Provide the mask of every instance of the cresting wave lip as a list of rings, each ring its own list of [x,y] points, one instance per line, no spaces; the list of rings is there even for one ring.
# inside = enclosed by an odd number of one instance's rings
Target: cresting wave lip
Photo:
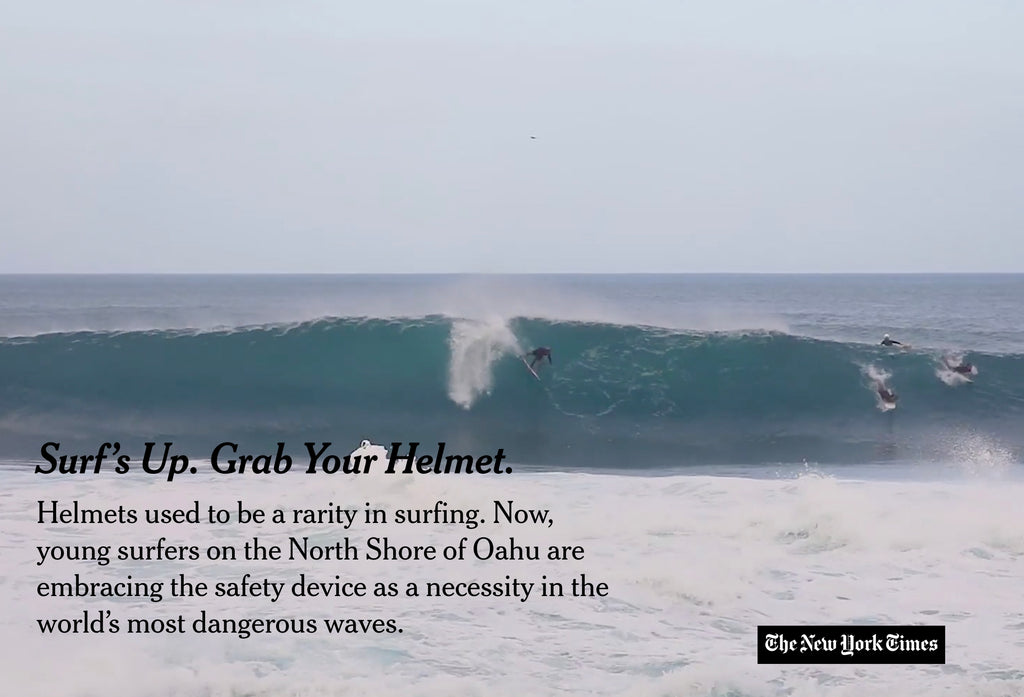
[[[763,331],[705,333],[638,326],[525,319],[482,321],[432,316],[414,319],[343,318],[215,331],[82,332],[0,340],[0,457],[19,458],[37,454],[43,438],[94,447],[96,439],[173,439],[179,446],[204,450],[226,437],[259,445],[284,440],[329,440],[354,446],[365,437],[377,443],[446,441],[465,452],[503,447],[515,461],[555,467],[647,467],[721,463],[868,462],[903,457],[938,456],[967,435],[986,438],[1015,454],[1022,447],[1021,418],[1024,413],[1024,355],[971,354],[980,371],[971,385],[943,380],[940,353],[896,352],[877,346],[832,342]],[[897,412],[879,414],[865,366],[886,373],[901,402]],[[541,368],[542,381],[533,380],[516,356],[541,343],[553,349],[554,365]]]

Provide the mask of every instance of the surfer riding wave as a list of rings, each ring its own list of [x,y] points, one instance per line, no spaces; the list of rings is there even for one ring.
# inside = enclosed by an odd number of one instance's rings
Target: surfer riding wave
[[[530,369],[534,369],[537,364],[542,362],[544,358],[547,358],[549,364],[553,364],[551,353],[551,349],[547,347],[539,347],[523,355],[524,360],[532,356],[533,357],[529,364]]]

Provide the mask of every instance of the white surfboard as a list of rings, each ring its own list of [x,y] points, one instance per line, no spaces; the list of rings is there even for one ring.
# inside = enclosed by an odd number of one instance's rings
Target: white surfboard
[[[521,357],[522,362],[529,372],[539,381],[540,381],[539,375],[536,372],[529,364],[525,359]]]

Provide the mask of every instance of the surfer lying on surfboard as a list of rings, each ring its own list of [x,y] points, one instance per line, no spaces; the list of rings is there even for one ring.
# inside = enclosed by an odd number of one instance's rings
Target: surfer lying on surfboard
[[[962,359],[956,360],[950,357],[944,357],[944,362],[946,366],[950,371],[963,375],[971,375],[977,372],[975,367],[969,362],[963,362]]]
[[[882,401],[888,404],[894,405],[898,399],[898,395],[897,395],[881,381],[876,381],[876,390]]]
[[[531,356],[533,357],[529,364],[529,368],[533,369],[535,365],[546,357],[551,365],[553,363],[550,348],[544,347],[539,347],[529,352],[523,356],[524,359]]]

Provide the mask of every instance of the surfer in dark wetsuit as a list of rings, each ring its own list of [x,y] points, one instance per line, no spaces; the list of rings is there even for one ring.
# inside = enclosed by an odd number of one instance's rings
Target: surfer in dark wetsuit
[[[954,363],[953,361],[946,357],[945,362],[947,368],[953,372],[964,375],[972,375],[975,371],[975,367],[969,362],[964,362],[961,360]]]
[[[893,404],[898,400],[898,396],[882,382],[876,382],[876,390],[880,398],[886,403]]]
[[[546,357],[551,365],[553,363],[550,348],[544,347],[539,347],[524,355],[524,359],[531,356],[533,357],[529,365],[532,370],[535,365]]]
[[[885,334],[879,345],[888,346],[897,345],[902,346],[902,343],[893,339],[891,339],[889,335]]]

